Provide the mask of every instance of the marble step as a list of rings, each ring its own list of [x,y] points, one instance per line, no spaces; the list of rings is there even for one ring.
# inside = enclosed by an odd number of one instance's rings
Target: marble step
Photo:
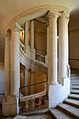
[[[65,103],[76,107],[79,108],[79,100],[71,99],[65,99],[64,102]]]
[[[66,113],[72,116],[73,117],[75,118],[73,119],[79,119],[79,109],[75,107],[68,105],[69,104],[60,103],[60,105],[59,103],[57,107]]]
[[[54,109],[52,108],[51,107],[50,112],[51,114],[53,119],[75,119],[73,118],[67,114],[65,113],[61,110],[57,108]]]
[[[75,82],[79,83],[79,79],[73,79],[72,78],[71,83],[74,82]]]
[[[78,85],[79,87],[79,82],[73,82],[72,81],[71,86],[74,85]]]
[[[74,89],[79,89],[79,86],[77,85],[71,85],[71,88]]]
[[[67,97],[74,99],[79,100],[79,95],[77,94],[69,94],[69,96]]]
[[[79,94],[79,90],[73,89],[71,89],[71,93],[74,94]]]

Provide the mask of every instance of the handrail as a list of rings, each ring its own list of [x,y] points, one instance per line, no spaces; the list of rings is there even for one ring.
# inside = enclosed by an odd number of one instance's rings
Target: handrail
[[[79,59],[69,58],[69,60],[75,60],[79,61]]]
[[[44,81],[42,82],[41,82],[29,85],[22,87],[20,87],[20,89],[26,87],[32,86],[43,83],[44,83],[48,81]]]

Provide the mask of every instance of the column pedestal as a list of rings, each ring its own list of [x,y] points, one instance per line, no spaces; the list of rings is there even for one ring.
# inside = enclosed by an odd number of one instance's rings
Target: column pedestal
[[[17,104],[18,98],[17,100],[16,96],[12,95],[7,95],[9,96],[4,96],[2,102],[2,115],[5,116],[14,116],[19,113],[17,108]]]

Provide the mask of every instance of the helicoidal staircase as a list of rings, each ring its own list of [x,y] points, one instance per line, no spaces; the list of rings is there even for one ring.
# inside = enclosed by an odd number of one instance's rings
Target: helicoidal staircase
[[[79,119],[79,70],[72,70],[71,79],[70,77],[71,83],[71,91],[67,99],[65,99],[63,103],[58,104],[56,108],[55,109],[51,108],[50,111],[53,118],[54,119]]]

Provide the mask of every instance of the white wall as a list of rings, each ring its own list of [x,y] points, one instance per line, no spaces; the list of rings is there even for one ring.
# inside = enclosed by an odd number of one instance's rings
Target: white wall
[[[4,67],[1,63],[0,65],[0,94],[3,93],[4,93]],[[0,96],[0,102],[1,104],[1,100],[2,96]]]

